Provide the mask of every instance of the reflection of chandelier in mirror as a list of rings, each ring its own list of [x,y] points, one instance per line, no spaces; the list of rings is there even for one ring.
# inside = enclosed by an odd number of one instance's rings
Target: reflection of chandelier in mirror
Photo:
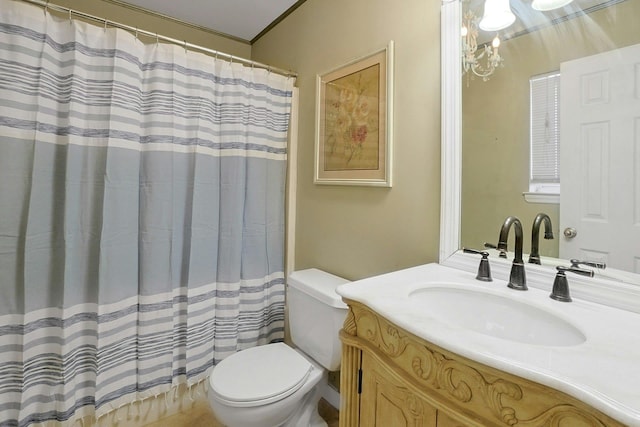
[[[480,19],[469,9],[462,18],[461,34],[462,38],[462,59],[463,73],[468,76],[472,73],[487,81],[499,66],[503,66],[503,59],[499,53],[500,39],[497,32],[510,26],[514,23],[516,18],[510,7],[509,0],[485,0],[483,17]],[[564,7],[574,0],[533,0],[530,7],[536,11],[545,12]],[[478,30],[497,33],[491,43],[483,43],[483,49],[478,50]]]
[[[509,0],[485,0],[484,13],[482,18],[478,23],[478,19],[470,9],[464,14],[461,31],[462,41],[462,54],[463,74],[470,72],[480,77],[486,82],[497,67],[502,65],[503,60],[499,53],[500,38],[497,34],[491,44],[485,44],[484,48],[478,53],[477,37],[479,28],[485,31],[498,31],[511,25],[515,20],[515,16],[512,12],[509,5]]]
[[[470,72],[480,77],[482,77],[483,81],[487,81],[496,68],[502,64],[503,60],[498,51],[500,40],[497,34],[490,45],[485,45],[484,49],[477,54],[478,47],[477,43],[478,31],[478,18],[474,15],[472,11],[467,11],[464,15],[461,29],[462,43],[462,56],[463,74]]]

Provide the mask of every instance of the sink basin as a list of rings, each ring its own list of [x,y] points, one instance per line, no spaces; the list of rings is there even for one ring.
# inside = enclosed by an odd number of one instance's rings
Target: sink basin
[[[424,314],[442,323],[501,339],[535,345],[552,346],[574,346],[586,342],[586,336],[573,325],[561,318],[551,313],[520,301],[486,292],[452,287],[429,287],[416,290],[410,293],[409,297],[420,304],[424,309]]]

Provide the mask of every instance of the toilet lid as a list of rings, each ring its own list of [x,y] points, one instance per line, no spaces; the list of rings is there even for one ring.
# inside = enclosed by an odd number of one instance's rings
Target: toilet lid
[[[245,403],[260,401],[260,405],[281,399],[293,393],[303,385],[312,369],[311,363],[300,354],[282,342],[250,348],[234,354],[226,358],[214,367],[210,379],[211,390],[219,397],[229,402]]]

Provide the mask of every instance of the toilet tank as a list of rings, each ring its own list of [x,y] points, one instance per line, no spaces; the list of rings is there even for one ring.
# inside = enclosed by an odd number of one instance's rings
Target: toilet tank
[[[335,291],[336,287],[349,281],[329,273],[313,268],[293,272],[288,276],[287,301],[290,333],[294,345],[330,371],[339,370],[341,354],[341,345],[338,334],[343,325],[347,312],[347,306]]]

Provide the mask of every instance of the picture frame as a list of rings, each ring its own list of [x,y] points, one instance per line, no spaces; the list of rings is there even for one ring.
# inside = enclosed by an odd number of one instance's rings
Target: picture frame
[[[316,81],[316,113],[314,183],[329,185],[350,185],[388,187],[392,187],[393,121],[393,40],[386,47],[317,76]]]

